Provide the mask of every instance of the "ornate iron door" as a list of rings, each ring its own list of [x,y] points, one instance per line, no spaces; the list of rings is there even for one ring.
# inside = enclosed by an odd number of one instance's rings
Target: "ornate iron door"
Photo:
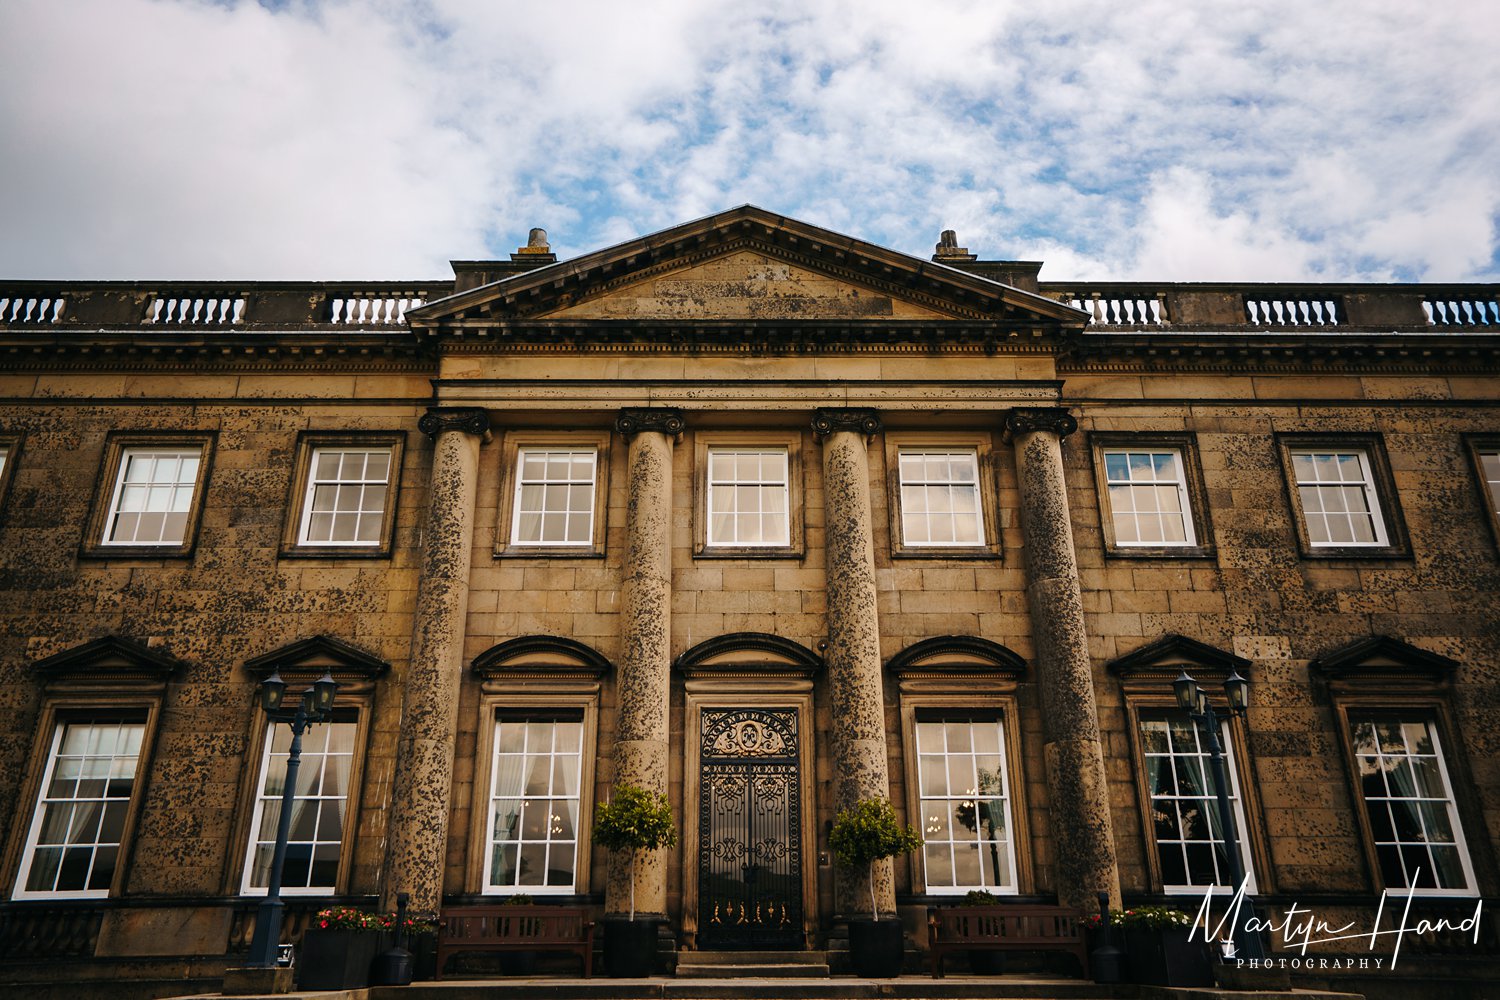
[[[698,940],[702,948],[745,949],[794,949],[803,947],[801,811],[797,709],[775,709],[706,709],[702,711],[699,852],[699,905]]]

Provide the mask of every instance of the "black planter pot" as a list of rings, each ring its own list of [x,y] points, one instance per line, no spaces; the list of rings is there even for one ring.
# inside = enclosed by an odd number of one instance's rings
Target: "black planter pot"
[[[975,949],[967,952],[967,955],[971,973],[978,975],[1000,975],[1006,971],[1006,956],[1004,952],[999,951]]]
[[[1127,979],[1127,970],[1123,931],[1117,927],[1101,927],[1087,931],[1087,944],[1090,960],[1090,974],[1096,983],[1107,984],[1124,983]]]
[[[866,978],[893,978],[899,976],[904,962],[904,935],[900,920],[892,918],[883,920],[853,919],[849,921],[849,937],[851,964],[855,975]]]
[[[437,938],[435,934],[409,935],[408,946],[413,955],[414,979],[418,981],[427,981],[435,979],[436,969],[436,946]]]
[[[499,960],[502,973],[509,976],[531,976],[535,974],[539,958],[539,953],[535,951],[500,952]]]
[[[603,956],[607,975],[613,978],[644,978],[652,975],[655,971],[659,920],[652,918],[632,920],[624,918],[606,918],[603,922],[604,939]]]
[[[370,931],[310,929],[305,932],[296,963],[296,977],[298,988],[305,991],[320,990],[358,989],[368,987],[371,965],[381,945],[382,934]]]
[[[1211,986],[1215,984],[1208,947],[1202,940],[1188,940],[1190,929],[1184,926],[1163,929],[1125,928],[1125,941],[1127,964],[1131,983],[1180,987]]]

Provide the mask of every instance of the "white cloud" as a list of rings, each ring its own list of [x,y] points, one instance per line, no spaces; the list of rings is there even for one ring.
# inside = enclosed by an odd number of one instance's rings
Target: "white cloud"
[[[1089,0],[904,3],[888,0],[540,4],[486,0],[308,0],[271,11],[244,0],[11,0],[0,7],[0,273],[8,276],[373,278],[442,276],[449,258],[508,254],[533,224],[547,226],[557,252],[568,256],[746,201],[925,256],[944,227],[981,255],[1044,257],[1047,278],[1496,280],[1500,65],[1488,51],[1500,31],[1500,4],[1473,2],[1421,6],[1382,0],[1104,4]]]

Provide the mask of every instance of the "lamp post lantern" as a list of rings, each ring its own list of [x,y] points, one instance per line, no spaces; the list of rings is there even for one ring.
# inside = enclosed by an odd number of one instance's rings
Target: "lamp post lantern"
[[[309,725],[329,719],[338,686],[328,671],[307,688],[292,709],[282,707],[287,687],[277,671],[262,682],[260,693],[262,706],[271,722],[288,722],[292,731],[276,837],[266,895],[259,906],[248,962],[250,968],[272,968],[276,966],[284,904],[280,892],[298,771],[300,766],[302,736]]]
[[[1172,683],[1178,705],[1189,714],[1207,743],[1215,786],[1217,810],[1222,831],[1232,890],[1237,891],[1246,878],[1239,849],[1237,827],[1229,800],[1227,774],[1219,730],[1219,720],[1207,695],[1184,670]],[[1241,911],[1230,916],[1236,957],[1248,959],[1265,958],[1265,952],[1259,933],[1247,929],[1247,920],[1254,916],[1253,902],[1246,896]],[[1244,718],[1248,704],[1248,681],[1236,671],[1223,683],[1230,714]]]

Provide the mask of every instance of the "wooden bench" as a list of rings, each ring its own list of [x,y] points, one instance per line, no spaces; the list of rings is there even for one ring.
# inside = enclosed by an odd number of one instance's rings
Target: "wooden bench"
[[[933,908],[929,910],[929,954],[932,978],[943,978],[943,958],[948,951],[993,950],[1054,950],[1070,952],[1079,958],[1085,979],[1089,976],[1088,955],[1081,912],[1073,908],[1033,904],[1003,904],[990,906]]]
[[[444,966],[449,957],[460,952],[543,951],[564,951],[576,953],[582,958],[585,978],[591,977],[593,948],[594,922],[587,920],[584,909],[571,907],[526,905],[477,905],[445,908],[440,915],[436,960],[436,979],[442,979]]]

